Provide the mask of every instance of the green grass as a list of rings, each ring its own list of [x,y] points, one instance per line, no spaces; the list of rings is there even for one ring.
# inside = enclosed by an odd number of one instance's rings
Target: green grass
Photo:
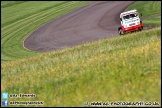
[[[159,17],[153,18],[145,20],[143,20],[143,23],[146,27],[147,25],[152,26],[161,26],[161,16]]]
[[[27,1],[4,1],[6,2],[2,1],[1,4],[1,8],[12,6],[18,4],[26,2]]]
[[[44,101],[44,106],[84,106],[84,102],[103,101],[101,102],[114,101],[132,101],[130,102],[144,101],[159,102],[161,105],[161,31],[161,27],[151,30],[134,33],[120,37],[104,40],[58,51],[45,53],[38,53],[25,49],[22,45],[23,40],[36,29],[47,22],[81,6],[88,4],[91,1],[77,1],[73,2],[63,1],[51,2],[41,1],[39,2],[32,1],[28,2],[1,2],[1,33],[1,61],[8,61],[1,63],[1,92],[8,92],[9,94],[30,93],[36,94],[36,98],[10,98],[7,100],[12,101],[16,100],[21,101]],[[151,2],[141,2],[142,6],[137,5],[136,7],[140,8],[141,7],[146,14],[142,12],[144,16],[156,14],[160,13],[159,7],[160,6],[158,1],[156,1],[158,4]],[[148,3],[156,4],[157,9],[149,7]],[[157,24],[160,20],[157,18],[147,20],[154,20]],[[149,24],[153,21],[148,22],[145,20],[144,24]],[[147,12],[151,10],[153,12]]]
[[[14,61],[4,62],[6,63],[1,64],[1,92],[9,92],[9,94],[16,93],[14,94],[25,93],[32,93],[36,94],[36,98],[9,98],[9,101],[17,100],[18,101],[44,101],[44,106],[84,106],[84,102],[103,101],[101,102],[124,101],[132,101],[130,102],[145,101],[143,102],[149,101],[153,102],[155,101],[161,104],[161,37],[161,28],[158,28],[150,30],[130,34],[124,36],[111,39],[102,40],[95,42],[59,51],[52,52],[41,54],[35,57],[26,58]]]
[[[1,62],[4,61],[8,61],[15,60],[23,58],[25,58],[39,54],[41,53],[39,53],[25,49],[23,46],[23,42],[26,37],[35,30],[39,27],[51,20],[55,19],[71,11],[87,4],[91,2],[89,1],[44,1],[36,2],[38,1],[22,2],[10,2],[2,1],[1,4],[1,30]]]
[[[150,16],[151,15],[160,14],[161,12],[161,1],[138,1],[136,2],[130,6],[125,10],[128,10],[137,9],[139,13],[142,13],[143,17]]]

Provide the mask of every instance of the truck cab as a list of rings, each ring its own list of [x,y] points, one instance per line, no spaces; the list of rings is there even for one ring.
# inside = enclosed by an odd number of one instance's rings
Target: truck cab
[[[122,12],[120,15],[120,19],[121,25],[118,29],[118,32],[121,36],[122,35],[127,32],[141,31],[143,29],[143,25],[141,20],[140,19],[140,18],[136,9],[128,11],[125,12]]]

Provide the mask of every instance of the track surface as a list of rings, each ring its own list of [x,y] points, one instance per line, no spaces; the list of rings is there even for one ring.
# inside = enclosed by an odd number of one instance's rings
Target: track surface
[[[120,22],[119,17],[120,13],[124,11],[130,4],[134,3],[134,1],[95,1],[88,5],[71,12],[55,20],[51,21],[39,28],[30,35],[26,39],[23,44],[25,45],[23,46],[31,50],[42,52],[46,52],[66,48],[85,43],[89,42],[96,41],[102,38],[110,38],[115,36],[119,36],[117,30],[120,25]]]

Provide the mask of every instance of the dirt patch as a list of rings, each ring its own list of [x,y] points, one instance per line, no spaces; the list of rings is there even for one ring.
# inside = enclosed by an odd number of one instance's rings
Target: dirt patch
[[[162,15],[160,14],[156,14],[154,15],[149,16],[145,17],[142,17],[141,20],[145,20],[158,17]]]
[[[156,28],[161,26],[152,26],[144,25],[143,29],[146,30],[147,30],[151,29]]]

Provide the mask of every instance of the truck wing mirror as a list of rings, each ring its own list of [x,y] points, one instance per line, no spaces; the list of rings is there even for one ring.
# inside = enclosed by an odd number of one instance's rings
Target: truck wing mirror
[[[121,21],[122,21],[121,17],[120,20]]]

